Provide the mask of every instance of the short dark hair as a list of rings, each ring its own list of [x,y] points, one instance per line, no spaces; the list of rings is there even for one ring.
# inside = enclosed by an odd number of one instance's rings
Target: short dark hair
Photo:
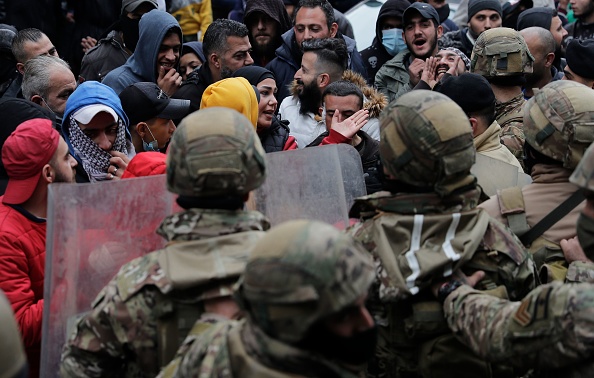
[[[469,118],[471,117],[476,118],[481,118],[483,119],[485,124],[487,125],[491,125],[496,118],[495,107],[495,102],[493,102],[493,104],[486,107],[482,109],[466,113]]]
[[[208,61],[208,57],[212,52],[220,53],[224,51],[227,45],[227,38],[233,36],[242,38],[248,36],[248,30],[246,25],[230,19],[217,19],[211,23],[204,34],[203,43],[203,51],[206,58]]]
[[[359,109],[363,109],[364,96],[360,88],[352,82],[344,80],[340,80],[333,82],[326,87],[323,93],[323,100],[329,95],[339,97],[344,97],[354,95],[359,98]]]
[[[27,59],[27,53],[24,47],[27,42],[36,42],[43,37],[44,33],[40,30],[35,28],[28,28],[17,32],[17,33],[12,42],[12,47],[11,45],[12,52],[16,60],[20,63],[24,63]]]
[[[301,8],[308,8],[313,9],[319,6],[323,11],[325,15],[328,29],[330,29],[333,23],[335,23],[334,10],[331,4],[326,0],[300,0],[298,5],[293,13],[293,26],[296,22],[296,16]]]
[[[316,53],[317,58],[316,69],[317,73],[328,73],[330,76],[332,81],[340,80],[344,71],[347,67],[348,61],[348,51],[345,41],[341,38],[326,38],[322,39],[318,39],[304,40],[302,44],[303,53],[310,52]]]

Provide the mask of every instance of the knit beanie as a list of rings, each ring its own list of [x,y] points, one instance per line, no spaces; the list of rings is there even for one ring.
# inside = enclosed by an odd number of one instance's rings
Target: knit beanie
[[[517,22],[517,30],[519,31],[534,26],[541,27],[545,29],[550,30],[552,19],[556,11],[553,9],[541,7],[524,10],[519,16]]]
[[[587,79],[594,79],[594,69],[591,64],[594,60],[594,40],[589,39],[585,40],[581,40],[573,39],[568,45],[566,49],[566,59],[568,67],[576,74]]]
[[[502,18],[502,8],[499,0],[470,0],[468,4],[468,21],[477,13],[483,10],[488,9],[496,11]]]

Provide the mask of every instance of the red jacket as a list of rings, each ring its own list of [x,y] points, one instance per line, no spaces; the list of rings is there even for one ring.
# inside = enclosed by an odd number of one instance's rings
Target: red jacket
[[[31,376],[38,374],[42,323],[44,274],[45,260],[46,222],[31,215],[26,216],[22,213],[7,205],[0,202],[0,288],[4,291],[12,306],[25,346],[29,363]]]

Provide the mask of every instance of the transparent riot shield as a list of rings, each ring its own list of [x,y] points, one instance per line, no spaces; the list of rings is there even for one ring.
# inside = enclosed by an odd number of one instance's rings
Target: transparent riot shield
[[[174,195],[166,191],[164,175],[91,184],[54,184],[49,187],[46,247],[46,258],[42,342],[41,377],[57,377],[62,347],[78,317],[90,309],[92,303],[100,291],[126,262],[164,246],[165,240],[154,232],[163,219],[174,211]]]
[[[478,183],[487,195],[492,196],[497,194],[497,190],[517,186],[523,186],[531,182],[530,177],[523,173],[519,173],[518,168],[511,164],[477,153],[475,163],[471,169],[471,173],[477,177]]]
[[[355,198],[366,194],[365,184],[360,156],[352,146],[343,144],[313,147],[304,149],[267,154],[267,178],[263,186],[255,191],[255,209],[266,215],[274,225],[293,219],[308,219],[324,221],[343,229],[348,223],[348,212]]]

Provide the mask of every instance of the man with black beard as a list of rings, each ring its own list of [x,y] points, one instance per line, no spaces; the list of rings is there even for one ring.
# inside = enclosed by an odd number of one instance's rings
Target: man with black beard
[[[340,79],[346,68],[346,63],[348,59],[348,53],[346,43],[340,38],[320,39],[304,40],[302,46],[304,51],[300,68],[295,74],[292,90],[293,95],[284,99],[280,106],[279,111],[281,118],[290,122],[291,135],[295,137],[299,148],[303,148],[311,143],[317,136],[326,131],[325,123],[320,113],[320,108],[322,104],[322,93],[329,84]]]
[[[264,67],[276,57],[275,50],[282,45],[282,34],[292,28],[292,22],[286,10],[282,0],[246,0],[244,22],[249,31],[249,39],[253,49],[252,56],[255,65]]]
[[[158,4],[156,0],[123,0],[120,19],[109,28],[109,33],[104,38],[100,39],[97,45],[88,51],[83,58],[79,76],[79,82],[83,82],[89,80],[101,82],[106,75],[114,69],[123,65],[134,51],[139,38],[139,22],[142,15],[154,9],[157,9]]]
[[[410,91],[420,82],[426,59],[433,56],[438,52],[437,41],[442,35],[442,29],[438,13],[431,5],[417,2],[407,8],[403,14],[403,37],[407,47],[382,66],[375,77],[375,85],[379,92],[385,95],[390,102]]]
[[[563,77],[563,73],[559,72],[553,65],[555,58],[555,43],[552,34],[546,29],[539,27],[532,27],[521,30],[520,32],[534,58],[533,68],[533,72],[525,75],[526,83],[524,86],[524,97],[527,99],[533,97],[535,89],[540,89],[552,81],[559,80]]]
[[[594,38],[594,0],[570,0],[571,7],[576,21],[566,26],[566,30],[568,31],[568,40],[574,39],[583,40]]]

